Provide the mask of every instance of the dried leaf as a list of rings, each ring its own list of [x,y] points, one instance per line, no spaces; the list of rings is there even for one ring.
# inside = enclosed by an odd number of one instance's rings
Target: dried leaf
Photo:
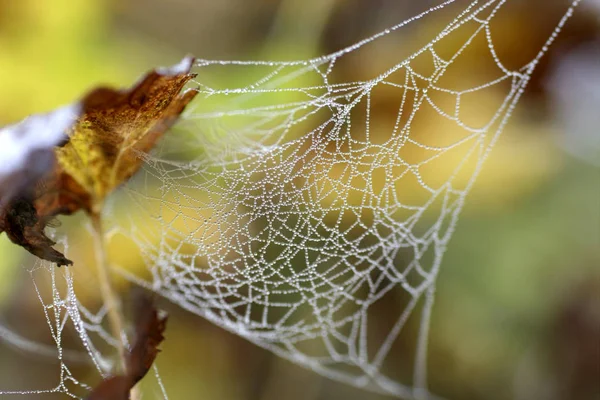
[[[4,127],[0,131],[0,207],[8,203],[14,196],[21,196],[25,193],[31,193],[35,187],[35,183],[52,171],[55,165],[54,148],[68,140],[67,131],[74,124],[81,114],[81,107],[78,103],[57,109],[50,113],[30,116],[16,124]]]
[[[66,265],[72,263],[59,252],[51,248],[55,243],[44,235],[43,229],[54,216],[51,212],[40,218],[34,204],[34,200],[41,189],[40,182],[51,175],[56,166],[54,148],[68,141],[67,131],[79,117],[82,110],[79,104],[60,108],[48,114],[30,116],[18,124],[8,126],[0,130],[0,233],[5,232],[11,241],[22,246],[38,257],[55,262],[60,265]]]
[[[89,213],[99,213],[106,196],[133,175],[141,166],[144,157],[177,119],[185,107],[197,94],[196,90],[180,91],[196,75],[189,73],[195,59],[188,57],[175,67],[152,70],[129,90],[117,90],[109,88],[98,88],[86,95],[79,103],[43,116],[31,117],[20,124],[0,131],[0,145],[11,136],[33,138],[14,154],[0,150],[0,165],[11,165],[10,169],[0,166],[0,233],[5,231],[11,240],[40,258],[54,262],[61,266],[73,263],[51,247],[56,244],[44,234],[44,229],[57,214],[68,215],[82,209]],[[67,109],[72,119],[65,118]]]
[[[160,316],[158,311],[153,304],[152,299],[147,296],[140,296],[137,302],[135,343],[127,357],[127,372],[123,375],[119,375],[108,378],[101,382],[92,392],[88,397],[87,400],[126,400],[130,398],[129,395],[134,386],[145,376],[152,366],[159,351],[158,347],[164,339],[163,333],[165,332],[167,316]]]
[[[83,102],[85,113],[75,126],[68,143],[57,151],[57,158],[61,169],[60,173],[70,176],[82,189],[82,204],[88,211],[100,207],[107,195],[113,190],[128,179],[141,167],[143,155],[149,152],[164,133],[177,119],[187,104],[199,93],[193,89],[180,94],[183,87],[196,75],[188,73],[195,59],[188,57],[175,67],[151,71],[129,90],[121,91],[108,88],[98,88],[87,95]]]

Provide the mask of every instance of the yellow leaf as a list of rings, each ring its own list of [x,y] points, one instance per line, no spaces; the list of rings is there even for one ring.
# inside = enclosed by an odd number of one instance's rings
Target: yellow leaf
[[[194,60],[187,57],[178,65],[169,69],[163,69],[151,71],[131,89],[122,91],[105,88],[96,89],[83,100],[85,112],[73,129],[68,144],[56,150],[58,163],[62,171],[73,179],[89,197],[89,204],[82,204],[89,211],[98,211],[107,195],[117,187],[131,177],[140,167],[143,161],[143,155],[149,152],[164,133],[176,120],[185,107],[198,93],[193,89],[180,94],[182,89],[195,75],[189,72]]]

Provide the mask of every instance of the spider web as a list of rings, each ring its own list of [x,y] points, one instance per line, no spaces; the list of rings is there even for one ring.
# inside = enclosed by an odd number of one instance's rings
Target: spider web
[[[432,398],[427,389],[427,338],[438,272],[465,198],[538,63],[580,1],[573,1],[539,50],[518,67],[510,67],[500,58],[492,23],[509,1],[494,0],[465,3],[450,0],[336,53],[310,60],[280,62],[198,60],[195,69],[198,100],[189,108],[180,127],[147,161],[143,171],[126,188],[105,214],[112,236],[122,235],[135,243],[146,267],[141,274],[116,264],[115,271],[177,304],[254,343],[325,376],[362,388],[405,398]],[[71,386],[90,389],[72,375],[61,345],[61,334],[67,325],[75,328],[87,353],[101,376],[109,374],[112,365],[95,343],[114,346],[116,342],[102,326],[105,310],[90,312],[76,299],[71,273],[40,264],[31,274],[51,274],[52,298],[40,297],[61,360],[60,384],[51,390],[76,395]],[[377,44],[409,28],[414,21],[434,16],[445,7],[456,11],[453,18],[422,47],[374,58],[381,70],[357,80],[344,80],[344,72],[360,58],[375,57]],[[403,350],[412,370],[407,374],[395,371],[395,361]],[[219,75],[248,81],[222,84]],[[494,66],[494,75],[482,72],[484,62]],[[486,54],[473,63],[471,48]],[[127,218],[118,208],[127,207]],[[413,350],[405,352],[408,340]],[[455,79],[467,75],[472,79]]]

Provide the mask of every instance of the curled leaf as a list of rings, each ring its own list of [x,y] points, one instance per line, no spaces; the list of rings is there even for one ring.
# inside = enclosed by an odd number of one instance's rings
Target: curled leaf
[[[51,212],[41,217],[34,204],[36,197],[41,189],[40,182],[50,177],[57,166],[54,149],[68,140],[67,132],[81,114],[81,106],[76,104],[60,108],[47,114],[30,116],[18,124],[5,127],[0,130],[0,233],[5,232],[11,241],[20,245],[38,257],[55,262],[59,265],[72,264],[62,254],[51,247],[56,244],[42,233],[45,227],[55,214]]]
[[[73,263],[52,247],[55,243],[45,235],[44,229],[57,214],[68,215],[82,209],[89,213],[99,213],[106,196],[132,176],[142,166],[143,158],[177,119],[186,106],[198,92],[194,90],[182,91],[183,87],[196,75],[189,73],[195,59],[186,56],[176,67],[160,68],[149,72],[130,89],[97,88],[89,93],[78,103],[42,116],[33,116],[14,126],[0,130],[0,233],[5,231],[11,240],[40,258],[65,266]],[[1,148],[8,142],[12,147]]]
[[[189,73],[195,59],[187,57],[177,66],[151,71],[129,90],[116,90],[108,88],[98,88],[87,95],[82,102],[85,112],[74,127],[68,143],[56,151],[61,174],[69,175],[80,187],[83,193],[81,200],[82,206],[89,210],[100,207],[105,197],[113,190],[132,176],[140,167],[142,163],[141,156],[149,152],[163,135],[177,119],[185,107],[198,94],[196,90],[181,91],[186,84],[197,75]]]
[[[7,126],[0,129],[0,206],[7,204],[12,198],[34,190],[35,183],[48,174],[55,166],[54,148],[68,140],[67,132],[80,116],[82,107],[78,104],[63,107],[46,114],[33,115],[16,124]]]
[[[138,298],[135,315],[136,319],[135,340],[134,344],[131,350],[127,355],[127,371],[122,375],[117,375],[103,380],[92,392],[86,400],[126,400],[130,398],[129,395],[134,386],[145,376],[152,366],[159,351],[158,347],[164,339],[163,335],[166,327],[167,316],[160,316],[158,311],[153,304],[152,299],[144,295]]]

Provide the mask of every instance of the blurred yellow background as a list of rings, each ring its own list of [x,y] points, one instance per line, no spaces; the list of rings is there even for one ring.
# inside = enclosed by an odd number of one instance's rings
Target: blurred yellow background
[[[583,8],[575,15],[539,69],[471,192],[442,265],[431,329],[430,379],[432,391],[450,399],[599,399],[597,345],[600,326],[600,174],[597,167],[564,151],[558,140],[564,125],[552,112],[552,70],[573,49],[600,39],[599,18]],[[274,0],[181,0],[166,2],[158,0],[20,0],[0,0],[0,124],[6,124],[72,101],[97,84],[127,86],[143,72],[158,65],[171,65],[188,53],[204,58],[264,59],[302,59],[329,53],[415,14],[426,6],[414,6],[410,1]],[[172,305],[162,304],[171,314],[165,342],[157,363],[170,399],[244,400],[257,399],[374,399],[385,398],[328,380],[278,358]],[[52,344],[27,270],[33,259],[0,236],[0,321],[27,338]],[[518,64],[522,54],[533,55],[565,6],[563,1],[532,0],[505,16],[507,46],[503,55]],[[0,335],[0,390],[45,388],[56,382],[59,369],[52,359],[18,350]],[[385,41],[371,55],[346,68],[344,79],[355,80],[355,76],[379,74],[402,41]],[[433,19],[409,29],[403,40],[431,37],[441,28]],[[467,111],[475,117],[496,105],[503,94],[489,93]],[[138,255],[112,249],[120,264],[139,265]],[[78,260],[93,260],[89,246],[73,243]],[[83,230],[81,217],[63,221],[67,229]],[[88,284],[94,280],[92,268],[78,272]],[[425,124],[421,129],[429,133],[441,128]],[[471,77],[457,73],[452,79],[468,81]],[[539,33],[530,21],[539,19]],[[125,293],[128,284],[120,282],[118,286]],[[80,365],[82,377],[89,366]]]

